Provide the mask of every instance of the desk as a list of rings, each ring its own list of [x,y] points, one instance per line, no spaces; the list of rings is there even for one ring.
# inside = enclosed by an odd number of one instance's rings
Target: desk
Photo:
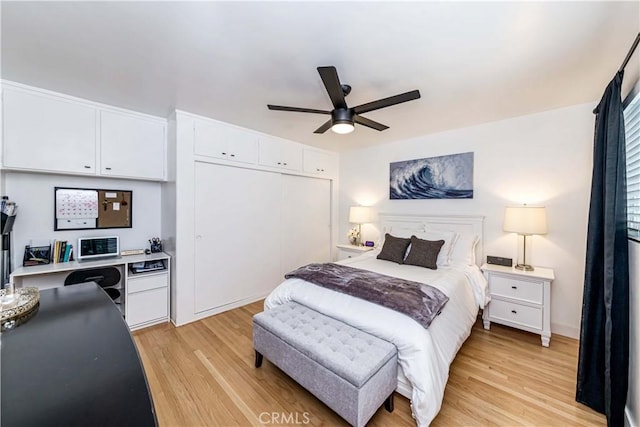
[[[157,426],[156,415],[143,368],[131,336],[121,314],[104,291],[93,283],[87,283],[41,291],[40,306],[33,318],[14,329],[2,333],[0,350],[1,354],[0,406],[2,427],[59,425],[72,426]]]
[[[121,305],[122,311],[129,326],[132,330],[168,321],[169,311],[170,256],[164,252],[147,255],[136,255],[106,258],[88,261],[74,261],[62,263],[56,263],[18,268],[10,276],[16,287],[35,286],[41,290],[63,286],[65,277],[73,271],[106,267],[117,267],[122,275],[121,291],[124,296]],[[134,263],[158,260],[163,261],[166,269],[135,274],[131,273],[129,266]]]

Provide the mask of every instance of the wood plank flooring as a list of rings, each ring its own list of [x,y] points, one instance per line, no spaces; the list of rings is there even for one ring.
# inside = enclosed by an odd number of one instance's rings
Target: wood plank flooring
[[[134,337],[141,355],[154,400],[160,426],[246,426],[274,425],[347,426],[343,420],[268,361],[259,369],[254,368],[254,354],[252,346],[252,315],[263,310],[261,301],[178,328],[165,324],[135,332]],[[574,401],[578,341],[553,335],[550,348],[541,347],[539,336],[497,325],[485,332],[479,320],[452,365],[442,408],[431,426],[517,426],[524,425],[547,426],[586,426],[607,424],[603,416]],[[396,393],[394,413],[379,410],[370,422],[370,426],[414,426],[408,400]]]

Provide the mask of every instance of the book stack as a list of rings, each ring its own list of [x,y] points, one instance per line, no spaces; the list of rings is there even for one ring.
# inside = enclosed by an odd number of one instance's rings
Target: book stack
[[[73,260],[73,245],[68,243],[67,241],[58,241],[58,240],[54,242],[53,249],[52,258],[52,262],[55,263],[67,262]]]

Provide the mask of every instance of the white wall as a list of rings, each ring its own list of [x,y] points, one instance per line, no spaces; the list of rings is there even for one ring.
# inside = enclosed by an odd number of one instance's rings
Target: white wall
[[[525,203],[546,205],[547,209],[549,234],[542,236],[534,236],[527,254],[530,264],[554,268],[556,279],[552,285],[552,332],[578,338],[580,324],[588,211],[591,176],[594,117],[592,113],[595,102],[547,112],[445,132],[344,153],[341,157],[340,172],[341,187],[340,206],[340,240],[344,243],[350,225],[347,221],[349,205],[374,205],[378,212],[419,214],[436,213],[459,214],[480,214],[485,216],[484,236],[484,254],[516,258],[521,243],[516,241],[517,235],[502,232],[503,211],[506,205]],[[393,162],[470,151],[474,152],[474,198],[462,200],[389,200],[389,163]],[[378,239],[378,231],[373,225],[363,227],[363,239]]]
[[[61,240],[76,241],[78,237],[116,235],[120,236],[121,249],[143,249],[149,246],[148,239],[152,237],[161,237],[161,183],[154,182],[73,176],[16,172],[4,172],[4,193],[18,204],[18,212],[12,236],[12,251],[13,269],[21,266],[24,249],[31,239],[46,240]],[[55,186],[62,187],[93,188],[98,189],[132,190],[132,228],[124,228],[97,230],[54,231],[54,190]]]

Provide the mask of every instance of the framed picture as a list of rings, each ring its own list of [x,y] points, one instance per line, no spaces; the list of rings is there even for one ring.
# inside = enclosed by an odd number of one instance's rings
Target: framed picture
[[[405,199],[473,199],[473,174],[474,152],[463,153],[427,158],[390,163],[390,200]]]

